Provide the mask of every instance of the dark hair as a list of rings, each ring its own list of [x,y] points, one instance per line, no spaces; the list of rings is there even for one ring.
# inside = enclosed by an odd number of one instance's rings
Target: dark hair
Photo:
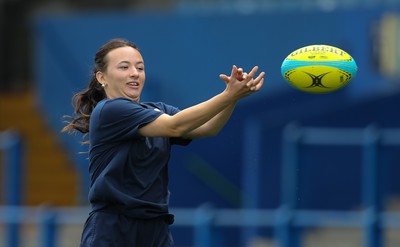
[[[74,108],[75,116],[71,116],[67,115],[63,117],[70,119],[70,121],[66,121],[67,125],[62,129],[62,132],[73,133],[78,131],[86,135],[89,131],[89,126],[90,116],[93,110],[97,103],[106,98],[105,92],[96,78],[96,73],[100,71],[104,72],[107,67],[107,62],[105,58],[108,53],[113,50],[117,48],[129,46],[138,49],[135,44],[125,39],[117,38],[111,40],[100,47],[95,56],[94,61],[94,66],[92,71],[92,75],[88,85],[85,89],[75,94],[72,99],[72,104]]]

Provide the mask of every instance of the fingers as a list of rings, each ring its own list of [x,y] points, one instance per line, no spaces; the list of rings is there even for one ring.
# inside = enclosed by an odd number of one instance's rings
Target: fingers
[[[237,71],[236,75],[236,79],[240,81],[244,80],[245,79],[244,74],[247,74],[245,73],[244,73],[242,68],[239,68]]]
[[[253,78],[258,70],[259,67],[258,66],[254,66],[253,68],[248,75],[250,78]]]
[[[242,81],[246,79],[247,77],[247,73],[243,72],[243,68],[237,68],[234,64],[234,68],[236,68],[236,71],[232,70],[231,76],[232,78],[236,78],[237,80]]]
[[[234,80],[241,81],[244,83],[242,85],[246,87],[248,91],[246,91],[250,94],[254,92],[256,92],[260,90],[264,83],[264,80],[265,72],[261,72],[258,76],[254,78],[259,68],[258,66],[254,66],[252,70],[248,73],[244,72],[243,68],[239,68],[235,65],[233,65],[232,70],[230,76],[224,75],[226,74],[221,74],[219,75],[220,79],[224,81],[227,85],[234,81]]]
[[[264,81],[264,78],[260,78],[262,79],[254,86],[250,88],[250,91],[256,92],[260,90],[263,85]]]
[[[265,72],[261,72],[256,78],[255,80],[254,78],[254,81],[256,85],[260,83],[258,82],[264,81]]]
[[[258,66],[254,66],[252,70],[251,70],[249,74],[245,73],[244,72],[245,78],[245,80],[247,80],[246,86],[251,87],[253,83],[252,81],[259,68]],[[257,80],[257,81],[261,79],[265,74],[263,71],[256,79],[253,80]]]
[[[236,78],[237,73],[238,69],[236,66],[237,65],[233,65],[230,77],[232,78]]]
[[[243,68],[236,68],[238,67],[234,65],[232,68],[231,75],[232,76],[228,76],[224,74],[220,74],[219,77],[222,80],[226,83],[230,83],[229,82],[231,78],[235,78],[240,81],[245,80],[247,77],[247,73],[245,73],[243,72]]]
[[[220,74],[219,77],[219,78],[225,82],[225,83],[229,83],[230,77],[228,77],[228,76],[224,74]]]
[[[245,71],[242,76],[242,80],[247,80],[248,76],[248,75]]]
[[[255,79],[251,79],[246,85],[249,89],[252,92],[256,92],[260,90],[264,83],[264,80],[265,72],[261,72]]]

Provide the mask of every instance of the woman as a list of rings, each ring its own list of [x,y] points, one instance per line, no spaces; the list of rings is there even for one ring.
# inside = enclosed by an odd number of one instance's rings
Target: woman
[[[227,122],[237,102],[241,99],[257,91],[262,87],[264,79],[264,71],[253,80],[258,68],[254,67],[248,75],[234,65],[229,76],[223,74],[219,76],[227,85],[223,92],[206,101],[181,111],[174,107],[160,102],[142,103],[140,98],[145,82],[145,66],[143,58],[135,44],[123,39],[113,39],[101,47],[96,54],[93,75],[87,88],[73,96],[73,103],[75,110],[75,116],[68,116],[71,120],[62,131],[72,133],[76,131],[89,135],[89,171],[91,181],[89,195],[92,210],[85,224],[81,241],[81,246],[109,247],[114,246],[162,247],[173,246],[173,241],[168,226],[173,223],[173,215],[168,212],[169,197],[168,184],[168,162],[170,155],[170,148],[172,144],[187,145],[192,139],[216,135]]]

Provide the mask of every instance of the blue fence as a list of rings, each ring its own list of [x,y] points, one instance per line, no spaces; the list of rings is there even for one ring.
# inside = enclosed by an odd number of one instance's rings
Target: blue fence
[[[361,226],[364,230],[364,242],[366,247],[379,247],[384,246],[382,230],[385,226],[394,225],[398,227],[400,222],[392,223],[387,222],[388,218],[382,215],[384,200],[384,194],[382,183],[384,179],[383,167],[379,162],[380,148],[387,146],[400,146],[400,129],[380,129],[372,125],[365,128],[301,128],[292,123],[285,130],[284,136],[283,153],[282,204],[287,212],[284,216],[280,227],[278,228],[280,235],[285,236],[279,238],[282,247],[299,246],[298,239],[294,237],[297,234],[294,222],[289,216],[296,217],[289,211],[297,209],[297,183],[299,179],[298,173],[299,165],[300,147],[308,145],[318,145],[361,146],[362,148],[362,206],[364,207],[363,218]],[[391,220],[399,217],[390,216]]]
[[[360,228],[366,228],[370,221],[371,210],[367,209],[359,212],[300,210],[289,211],[287,207],[283,207],[275,210],[268,210],[256,209],[252,210],[238,209],[213,209],[206,206],[202,206],[196,209],[172,208],[171,210],[176,216],[176,221],[173,227],[189,227],[193,228],[193,242],[192,246],[199,247],[204,247],[221,246],[215,243],[216,235],[214,230],[218,228],[249,227],[258,227],[275,228],[275,239],[280,247],[289,246],[301,246],[301,242],[295,242],[301,238],[295,238],[286,229],[287,225],[286,222],[290,222],[292,229],[303,229],[319,227]],[[82,226],[87,216],[89,209],[85,207],[65,208],[27,207],[0,207],[0,222],[4,224],[33,224],[38,226],[39,230],[39,236],[37,240],[37,246],[46,247],[53,247],[60,246],[59,237],[59,228],[64,225],[73,225]],[[382,229],[400,229],[400,213],[387,213],[381,212],[376,218],[379,224]],[[371,246],[375,247],[382,246],[386,246],[382,243],[372,242],[372,237],[366,231],[364,247]],[[9,243],[1,246],[16,247],[21,245],[16,244],[10,245]]]
[[[380,129],[373,125],[362,128],[320,128],[301,127],[295,124],[289,124],[285,129],[283,135],[282,159],[281,206],[276,209],[262,209],[252,208],[256,203],[249,203],[245,209],[217,209],[204,205],[197,208],[174,208],[170,210],[176,215],[175,227],[190,227],[194,229],[193,236],[193,245],[197,247],[217,247],[215,228],[224,227],[241,227],[245,239],[256,235],[259,228],[266,227],[274,229],[274,239],[278,242],[280,247],[297,247],[302,245],[302,233],[304,229],[319,227],[363,228],[364,247],[384,247],[383,230],[390,228],[400,228],[400,213],[389,213],[384,211],[383,204],[385,198],[382,189],[382,182],[385,178],[382,171],[383,167],[379,163],[379,157],[382,153],[380,149],[389,146],[400,146],[400,129],[388,128]],[[324,146],[362,146],[362,174],[363,206],[361,210],[354,211],[311,210],[301,209],[297,205],[299,178],[299,163],[304,147],[313,145]],[[85,207],[68,208],[30,207],[20,206],[22,193],[21,189],[22,181],[21,176],[23,168],[23,156],[21,139],[14,133],[8,132],[0,135],[0,146],[6,155],[5,167],[7,180],[6,191],[6,206],[0,207],[0,223],[8,225],[7,230],[6,247],[18,247],[20,238],[19,225],[24,224],[34,224],[40,226],[39,246],[48,247],[58,246],[58,232],[59,226],[68,224],[82,225],[87,216],[89,209]],[[253,127],[258,124],[254,122],[248,137],[256,137],[260,128]],[[260,155],[260,152],[250,146],[246,150],[253,155]],[[248,143],[257,147],[257,138]],[[259,164],[255,163],[252,171],[256,171]]]

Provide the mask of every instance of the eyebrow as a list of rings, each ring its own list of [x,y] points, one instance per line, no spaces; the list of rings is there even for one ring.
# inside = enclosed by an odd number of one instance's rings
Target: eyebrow
[[[132,64],[130,63],[132,62],[128,61],[122,60],[124,61],[121,61],[117,64],[125,63]],[[144,61],[139,61],[135,63],[135,65],[142,64],[144,64]]]

